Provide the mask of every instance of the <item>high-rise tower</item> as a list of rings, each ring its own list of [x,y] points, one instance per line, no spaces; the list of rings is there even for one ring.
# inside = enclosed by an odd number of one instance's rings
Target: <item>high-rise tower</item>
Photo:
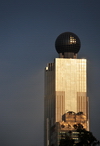
[[[55,44],[56,49],[59,55],[59,58],[55,58],[53,63],[48,63],[47,67],[45,69],[45,87],[44,108],[44,140],[45,146],[52,146],[50,145],[58,146],[59,144],[59,136],[61,132],[61,131],[65,132],[70,130],[74,132],[76,128],[79,124],[87,130],[89,130],[89,110],[88,106],[87,87],[87,60],[85,59],[77,59],[77,54],[80,49],[81,44],[79,39],[74,33],[68,32],[66,32],[61,34],[57,37]]]

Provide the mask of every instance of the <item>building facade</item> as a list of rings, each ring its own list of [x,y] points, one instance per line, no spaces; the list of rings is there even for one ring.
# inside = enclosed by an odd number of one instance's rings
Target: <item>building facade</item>
[[[74,34],[70,32],[65,32],[58,36],[56,40],[55,45],[57,51],[59,55],[59,58],[55,58],[53,63],[48,63],[48,64],[45,69],[45,83],[44,110],[44,142],[45,146],[52,146],[50,145],[58,146],[59,144],[59,136],[61,132],[68,133],[69,129],[75,133],[75,128],[78,124],[82,124],[80,125],[87,130],[89,130],[89,109],[88,104],[89,106],[89,101],[87,95],[87,60],[85,59],[77,59],[77,54],[80,48],[80,41],[78,37]],[[57,129],[55,130],[52,129]]]

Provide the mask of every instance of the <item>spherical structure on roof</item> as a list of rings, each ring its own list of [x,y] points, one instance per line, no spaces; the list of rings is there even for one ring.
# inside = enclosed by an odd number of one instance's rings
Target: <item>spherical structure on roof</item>
[[[80,49],[81,44],[80,41],[80,40],[77,35],[71,32],[65,32],[61,34],[60,34],[57,38],[55,42],[55,47],[57,52],[60,53],[70,52],[74,53],[78,53]]]

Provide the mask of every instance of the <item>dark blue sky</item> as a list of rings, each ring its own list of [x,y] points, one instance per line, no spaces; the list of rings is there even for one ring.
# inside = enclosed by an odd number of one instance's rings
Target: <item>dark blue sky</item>
[[[88,95],[90,98],[90,110],[91,130],[96,137],[100,140],[100,125],[99,127],[100,119],[100,88],[100,23],[100,0],[35,0],[0,0],[0,146],[43,146],[43,129],[44,89],[44,69],[47,63],[52,62],[55,57],[59,57],[55,50],[54,44],[56,39],[58,35],[64,32],[69,31],[75,33],[80,38],[81,42],[81,49],[78,55],[79,58],[88,58]]]

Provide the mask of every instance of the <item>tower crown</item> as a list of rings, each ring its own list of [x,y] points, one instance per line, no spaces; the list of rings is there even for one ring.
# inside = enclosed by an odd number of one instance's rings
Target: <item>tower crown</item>
[[[62,53],[62,54],[67,53],[72,53],[77,54],[79,52],[80,48],[81,45],[80,40],[77,35],[71,32],[65,32],[61,34],[57,37],[57,38],[55,42],[55,46],[56,50],[59,54]]]

